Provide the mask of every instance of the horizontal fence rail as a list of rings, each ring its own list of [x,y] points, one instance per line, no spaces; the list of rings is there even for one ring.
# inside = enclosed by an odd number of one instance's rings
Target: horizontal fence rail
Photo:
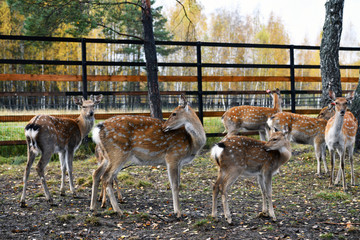
[[[281,91],[284,94],[290,96],[290,110],[284,110],[304,114],[314,114],[318,113],[319,109],[296,109],[296,95],[307,94],[320,94],[321,90],[297,90],[295,86],[296,82],[311,83],[321,82],[321,77],[313,77],[295,76],[295,69],[320,69],[320,65],[301,65],[295,64],[295,50],[320,50],[319,46],[284,45],[264,44],[230,43],[200,42],[160,41],[156,41],[156,46],[181,46],[194,47],[196,51],[195,61],[189,62],[159,62],[158,67],[181,67],[196,68],[196,76],[159,76],[159,82],[174,82],[197,83],[197,90],[191,91],[160,91],[160,95],[178,95],[182,93],[198,97],[198,115],[202,122],[204,117],[220,117],[225,111],[204,111],[203,100],[204,97],[214,95],[236,95],[265,94],[265,91],[238,91],[234,90],[216,91],[207,91],[203,90],[202,83],[230,82],[275,82],[290,83],[290,89]],[[145,67],[145,62],[105,61],[90,61],[86,59],[87,47],[87,43],[122,44],[132,44],[143,45],[145,42],[138,40],[118,40],[83,38],[34,37],[28,36],[18,36],[0,35],[0,41],[5,40],[39,42],[66,42],[79,43],[79,48],[81,48],[81,60],[70,61],[58,60],[14,59],[0,59],[0,64],[23,65],[52,65],[77,66],[81,67],[82,75],[25,74],[10,74],[0,73],[0,81],[11,81],[48,82],[52,81],[61,82],[82,82],[82,91],[70,91],[48,92],[41,91],[21,92],[6,92],[0,91],[0,97],[31,97],[58,96],[62,97],[83,95],[86,99],[89,94],[98,94],[120,96],[146,96],[148,91],[87,91],[88,82],[147,82],[146,76],[130,75],[88,75],[87,68],[91,66],[114,66]],[[206,47],[253,48],[282,49],[288,50],[289,58],[289,64],[266,64],[244,63],[240,64],[234,63],[208,63],[202,61],[202,50]],[[252,68],[271,69],[285,69],[289,70],[289,76],[204,76],[202,71],[209,68],[241,68],[248,69]],[[33,115],[27,115],[19,116],[0,116],[0,122],[24,122],[30,120]],[[341,77],[342,83],[354,83],[358,82],[358,78],[352,77]],[[119,115],[119,113],[113,114],[96,114],[96,119],[106,119],[114,115]],[[360,51],[360,47],[340,47],[340,51]],[[341,65],[340,69],[359,69],[360,65]],[[11,144],[23,144],[25,141],[15,141],[6,141]],[[215,133],[208,133],[207,136],[220,136],[223,134]],[[130,113],[135,114],[149,115],[147,113]],[[163,117],[168,117],[169,113],[165,112]],[[63,115],[69,117],[74,117],[78,115]],[[0,145],[6,145],[6,142],[0,142]]]

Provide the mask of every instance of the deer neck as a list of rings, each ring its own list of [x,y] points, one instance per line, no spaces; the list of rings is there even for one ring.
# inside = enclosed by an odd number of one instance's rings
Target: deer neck
[[[339,112],[336,112],[335,114],[335,118],[333,124],[331,128],[333,129],[334,133],[336,136],[339,135],[342,129],[344,120],[344,116],[341,116]]]
[[[197,117],[193,120],[195,121],[190,121],[185,124],[185,129],[190,136],[192,141],[192,153],[195,154],[205,145],[206,141],[206,135],[203,126]]]
[[[282,110],[279,97],[277,94],[274,96],[273,102],[274,108],[273,107],[274,111],[275,112],[282,112]]]
[[[79,127],[81,134],[81,139],[88,135],[92,128],[94,124],[95,119],[93,118],[95,117],[88,118],[81,114],[76,120],[77,123]]]
[[[291,151],[291,147],[289,143],[286,143],[284,146],[279,149],[280,156],[280,160],[281,164],[283,164],[287,162],[291,157],[292,155]]]

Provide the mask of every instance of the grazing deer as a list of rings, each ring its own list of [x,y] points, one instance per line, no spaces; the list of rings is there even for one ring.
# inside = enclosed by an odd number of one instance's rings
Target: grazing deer
[[[287,112],[281,112],[283,113],[278,113],[270,117],[267,122],[270,128],[283,129],[286,125],[289,130],[289,137],[290,141],[300,144],[306,144],[314,146],[315,154],[317,161],[317,171],[316,175],[320,177],[321,175],[321,161],[323,162],[325,173],[327,173],[328,169],[326,161],[325,129],[327,122],[325,119],[315,118]]]
[[[327,106],[323,108],[322,108],[317,117],[317,118],[322,119],[328,120],[335,114],[334,105],[330,104],[328,105],[330,106]]]
[[[126,162],[130,162],[136,165],[166,165],[172,192],[174,212],[179,218],[181,215],[179,204],[179,193],[180,175],[181,167],[192,162],[196,155],[202,148],[206,142],[206,137],[204,129],[199,119],[196,114],[186,101],[184,95],[180,104],[171,114],[167,121],[165,122],[155,118],[140,116],[118,116],[111,118],[96,126],[93,131],[93,141],[100,146],[106,160],[97,168],[93,174],[92,196],[90,207],[91,212],[96,210],[96,200],[100,177],[106,189],[113,209],[120,215],[122,214],[114,195],[113,189],[111,185],[115,175],[123,168]]]
[[[37,165],[36,169],[41,181],[45,193],[45,197],[50,204],[52,204],[53,200],[49,192],[45,177],[45,168],[54,153],[58,153],[61,165],[62,174],[60,191],[61,195],[65,195],[65,188],[64,188],[66,173],[66,169],[69,176],[70,189],[73,195],[75,195],[72,172],[73,168],[72,164],[73,164],[74,153],[80,145],[83,138],[89,133],[93,126],[95,120],[94,117],[94,109],[95,105],[99,104],[103,95],[99,95],[89,100],[74,98],[74,102],[81,107],[81,111],[80,115],[77,119],[59,118],[47,115],[38,115],[31,119],[25,128],[25,133],[27,145],[28,158],[23,180],[24,182],[23,190],[20,202],[22,208],[26,206],[25,201],[27,182],[30,172],[31,167],[37,155],[41,154],[41,157]]]
[[[107,161],[106,160],[104,157],[104,155],[99,145],[96,145],[95,150],[95,155],[97,159],[99,164],[101,165],[103,161]],[[106,204],[106,189],[104,186],[101,190],[99,198],[99,201],[102,201],[101,207],[104,208],[105,208]],[[118,198],[120,202],[123,202],[123,199],[119,188],[119,184],[116,176],[114,176],[114,182],[117,193]]]
[[[250,106],[239,106],[231,108],[223,114],[222,119],[225,129],[229,135],[236,135],[240,130],[245,131],[259,131],[260,139],[264,141],[266,140],[267,131],[267,127],[266,122],[269,117],[278,112],[282,112],[281,103],[282,101],[279,89],[276,89],[276,92],[274,93],[267,89],[267,91],[273,99],[273,108],[262,107]]]
[[[340,157],[340,164],[338,174],[335,183],[336,185],[342,176],[343,189],[345,192],[347,188],[346,184],[344,163],[345,159],[345,153],[347,149],[348,151],[351,169],[351,185],[355,185],[354,171],[353,166],[353,154],[356,134],[358,126],[358,122],[354,116],[351,112],[346,111],[348,106],[353,98],[354,92],[346,97],[347,98],[341,97],[336,98],[335,93],[330,90],[329,93],[330,97],[332,100],[335,107],[335,114],[328,122],[326,126],[325,133],[325,138],[326,144],[329,150],[331,161],[330,186],[334,185],[333,184],[334,173],[335,155],[335,151],[337,151]]]
[[[211,156],[216,162],[219,168],[217,180],[213,188],[213,194],[212,217],[217,218],[217,197],[220,190],[221,194],[225,217],[228,223],[232,223],[231,214],[228,206],[227,191],[239,176],[249,177],[256,176],[258,180],[262,194],[263,205],[262,206],[262,211],[258,216],[270,216],[276,222],[272,201],[272,176],[277,173],[281,165],[285,164],[291,158],[291,148],[290,143],[287,137],[287,130],[283,132],[279,131],[277,132],[270,131],[270,137],[268,142],[261,141],[243,136],[227,136],[219,143],[212,148],[211,152]]]

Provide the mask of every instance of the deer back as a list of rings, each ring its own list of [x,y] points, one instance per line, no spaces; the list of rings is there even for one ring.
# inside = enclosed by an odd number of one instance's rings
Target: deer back
[[[292,113],[285,112],[281,112],[276,114],[269,118],[268,123],[269,126],[278,129],[282,129],[287,125],[289,129],[289,135],[292,141],[299,143],[309,144],[314,141],[324,142],[325,126],[326,128],[327,121],[323,119],[319,119]]]
[[[222,169],[229,169],[233,171],[237,171],[237,175],[248,176],[252,176],[271,171],[273,174],[278,168],[289,160],[291,156],[291,150],[289,142],[286,136],[281,132],[277,132],[271,136],[269,142],[260,141],[255,139],[243,136],[234,136],[226,137],[222,142],[218,143],[218,147],[214,147],[212,150],[212,158],[216,160],[217,165]],[[282,157],[282,148],[287,149],[288,153],[286,157]]]
[[[99,140],[93,139],[97,142],[101,142],[101,146],[109,153],[120,156],[126,155],[128,156],[132,156],[132,160],[135,164],[144,165],[165,164],[165,158],[169,155],[179,159],[184,158],[189,155],[191,140],[184,127],[166,132],[162,130],[163,121],[155,118],[140,116],[118,116],[111,118],[96,126],[99,130]]]
[[[56,152],[65,149],[66,147],[70,149],[76,149],[81,141],[81,132],[76,120],[67,118],[59,118],[47,115],[38,115],[31,119],[25,129],[25,134],[28,138],[29,134],[31,134],[35,137],[37,144],[41,149],[48,148],[53,148]],[[31,133],[28,131],[34,131]]]
[[[253,128],[257,128],[257,126],[265,124],[268,118],[274,114],[282,111],[281,106],[281,97],[280,92],[277,88],[276,93],[274,93],[269,90],[266,91],[272,96],[273,100],[273,108],[264,107],[250,106],[241,106],[233,107],[226,111],[222,117],[222,120],[225,125],[235,124],[237,128],[242,127],[248,127],[249,129]]]

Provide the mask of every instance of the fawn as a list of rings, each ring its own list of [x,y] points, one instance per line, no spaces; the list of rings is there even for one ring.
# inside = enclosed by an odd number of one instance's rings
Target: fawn
[[[216,182],[213,188],[213,194],[212,217],[217,218],[217,198],[219,191],[221,194],[225,217],[228,223],[232,223],[231,214],[228,206],[227,191],[239,176],[249,177],[256,176],[262,193],[262,200],[263,202],[261,216],[269,216],[276,220],[272,202],[272,176],[277,173],[281,165],[285,164],[291,158],[291,147],[287,136],[288,132],[286,128],[284,132],[278,131],[270,131],[270,137],[268,142],[261,141],[243,136],[228,136],[212,148],[211,153],[211,158],[214,159],[219,168]]]

